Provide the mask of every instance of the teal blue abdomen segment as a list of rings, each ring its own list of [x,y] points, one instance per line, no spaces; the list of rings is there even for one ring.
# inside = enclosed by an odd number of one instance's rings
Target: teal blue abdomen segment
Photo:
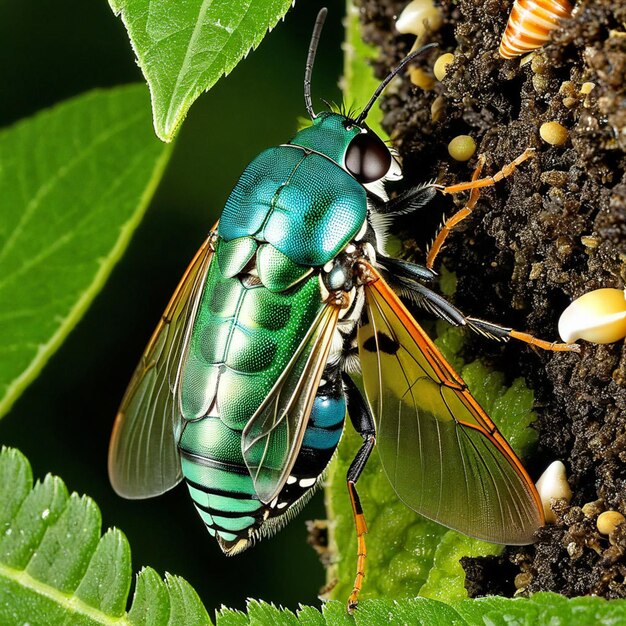
[[[329,158],[293,146],[280,146],[263,151],[245,170],[226,203],[217,232],[226,241],[251,235],[261,241],[267,241],[297,264],[308,266],[321,266],[333,259],[358,232],[366,218],[367,206],[365,190],[355,179]]]
[[[341,438],[346,410],[345,396],[342,394],[337,397],[318,394],[315,399],[303,440],[302,446],[319,450],[334,450]]]

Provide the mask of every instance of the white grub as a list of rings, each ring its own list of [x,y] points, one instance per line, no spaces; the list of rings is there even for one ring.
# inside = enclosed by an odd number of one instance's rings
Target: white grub
[[[567,480],[565,468],[564,464],[560,461],[553,461],[543,473],[537,482],[536,487],[542,502],[546,523],[556,523],[556,517],[551,507],[551,501],[554,499],[564,499],[569,503],[572,496],[572,492]]]
[[[611,343],[626,337],[626,297],[623,290],[608,288],[604,288],[589,292],[575,300],[566,308],[559,319],[558,328],[561,338],[568,343],[581,339],[595,343],[604,344]]]
[[[433,0],[412,0],[405,8],[397,19],[396,24],[397,31],[403,34],[412,34],[416,35],[416,40],[413,47],[415,49],[422,45],[425,33],[438,30],[442,24],[442,16],[439,10],[434,4]]]

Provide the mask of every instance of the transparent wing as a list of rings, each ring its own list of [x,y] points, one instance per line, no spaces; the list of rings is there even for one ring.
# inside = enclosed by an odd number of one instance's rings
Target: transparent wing
[[[212,255],[211,236],[198,251],[182,278],[144,352],[122,401],[113,430],[109,450],[108,466],[110,482],[119,495],[132,499],[156,496],[174,487],[182,478],[176,435],[182,418],[175,393],[180,364],[185,352]]]
[[[521,545],[533,542],[533,533],[544,523],[542,507],[536,489],[515,454],[489,418],[471,395],[462,379],[452,368],[375,269],[368,265],[376,280],[366,286],[366,318],[358,332],[359,351],[366,393],[375,417],[378,449],[385,472],[400,499],[409,507],[427,517],[470,536],[497,543]]]
[[[270,502],[277,496],[287,479],[299,452],[315,397],[324,369],[327,363],[340,309],[333,305],[326,305],[321,310],[304,339],[266,399],[257,410],[244,428],[242,436],[242,452],[259,498],[264,503]]]

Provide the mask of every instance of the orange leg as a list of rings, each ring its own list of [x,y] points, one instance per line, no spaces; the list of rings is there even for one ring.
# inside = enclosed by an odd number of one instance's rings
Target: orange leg
[[[362,444],[350,466],[347,473],[347,485],[355,521],[357,540],[357,570],[354,585],[347,604],[347,609],[350,614],[357,608],[359,594],[361,590],[365,576],[366,547],[365,538],[367,527],[360,500],[356,488],[356,484],[362,472],[365,467],[376,442],[374,421],[370,410],[360,391],[348,375],[344,373],[342,377],[346,396],[348,414],[355,429],[363,439]]]
[[[466,325],[470,329],[486,337],[497,340],[506,341],[512,338],[526,343],[541,349],[551,351],[564,352],[568,351],[575,352],[579,352],[581,347],[577,344],[570,344],[558,342],[551,342],[537,338],[530,334],[505,327],[495,323],[469,316],[464,316],[460,311],[456,311],[464,321],[462,325]]]
[[[513,161],[505,166],[495,174],[481,179],[474,178],[469,182],[447,186],[442,189],[443,193],[454,194],[462,191],[481,188],[491,186],[512,174],[519,165],[534,155],[535,148],[527,148],[524,152]]]
[[[427,256],[426,267],[432,269],[434,262],[451,230],[459,223],[470,215],[474,208],[478,200],[480,193],[478,188],[472,189],[468,200],[465,206],[445,221],[436,236],[430,248]],[[479,158],[478,164],[472,176],[472,182],[477,181],[485,162],[485,158],[481,155]],[[447,188],[441,189],[445,194]]]
[[[484,163],[484,156],[481,156],[472,177],[471,181],[438,188],[445,194],[453,194],[468,190],[471,190],[470,196],[465,206],[445,221],[429,250],[426,264],[427,268],[432,269],[434,262],[451,230],[459,223],[470,215],[478,200],[481,188],[493,185],[513,173],[518,166],[532,156],[536,150],[532,148],[528,148],[512,162],[507,164],[494,175],[479,179]]]
[[[357,535],[357,570],[353,589],[348,599],[347,606],[348,613],[353,613],[358,605],[358,598],[365,576],[365,563],[367,551],[365,541],[365,535],[367,532],[367,526],[358,495],[354,482],[348,481],[348,488],[354,516]]]
[[[550,351],[564,351],[580,352],[580,346],[577,344],[571,344],[556,342],[550,342],[539,339],[527,333],[511,330],[510,337],[521,341],[542,349]]]

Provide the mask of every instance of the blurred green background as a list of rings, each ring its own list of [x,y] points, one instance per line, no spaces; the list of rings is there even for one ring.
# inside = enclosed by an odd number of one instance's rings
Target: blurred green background
[[[184,576],[199,593],[209,610],[223,605],[244,609],[246,597],[258,598],[295,609],[299,603],[317,604],[316,595],[324,580],[322,568],[306,540],[305,520],[324,516],[321,494],[280,534],[237,557],[225,558],[206,532],[183,486],[155,500],[128,502],[115,496],[106,476],[106,457],[111,426],[120,400],[141,353],[183,271],[210,228],[243,168],[260,150],[291,138],[299,116],[304,115],[302,84],[309,37],[318,9],[328,5],[329,13],[317,59],[313,82],[314,105],[321,109],[321,98],[341,100],[337,82],[341,72],[344,2],[299,2],[253,54],[195,103],[180,132],[170,164],[149,209],[125,255],[91,308],[57,353],[0,424],[0,443],[20,448],[32,462],[35,478],[51,472],[62,477],[70,490],[91,495],[101,507],[104,527],[117,526],[127,534],[132,548],[134,569],[145,565]],[[70,0],[60,3],[49,0],[22,0],[13,3],[0,2],[0,56],[3,60],[0,90],[0,123],[3,127],[87,90],[143,80],[122,24],[111,12],[105,0]]]

